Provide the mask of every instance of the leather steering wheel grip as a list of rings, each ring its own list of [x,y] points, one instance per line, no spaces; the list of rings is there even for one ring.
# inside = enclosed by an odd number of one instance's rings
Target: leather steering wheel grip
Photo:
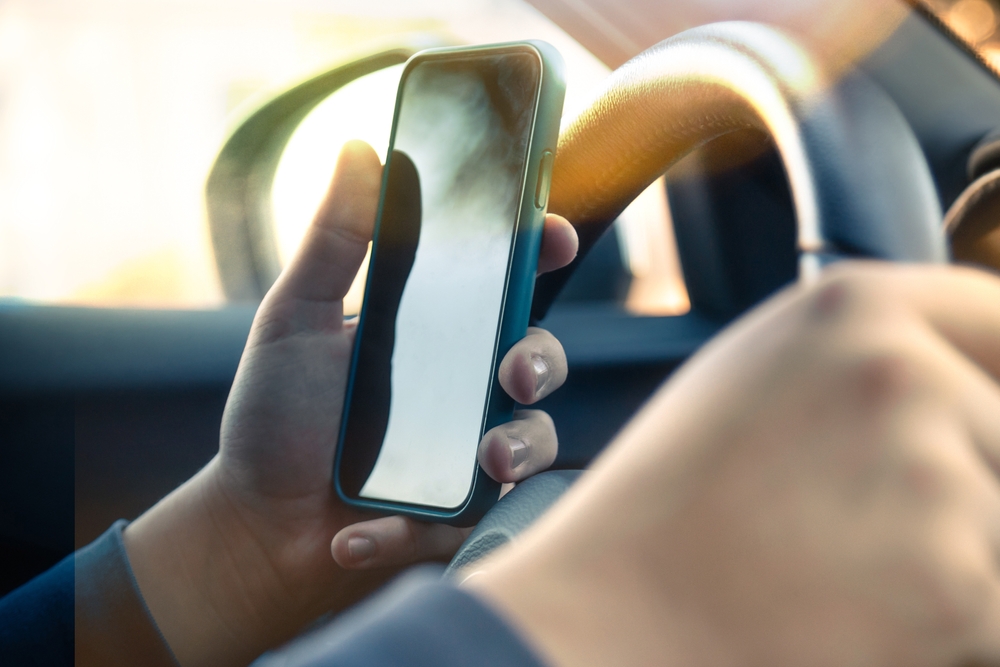
[[[559,470],[543,472],[519,483],[494,506],[480,522],[450,562],[445,574],[452,575],[463,567],[480,559],[495,549],[509,542],[532,523],[550,506],[584,473],[578,470]]]
[[[752,129],[770,138],[778,150],[790,188],[796,218],[801,277],[809,277],[823,264],[838,257],[863,256],[906,261],[941,262],[947,259],[938,198],[928,167],[913,132],[891,99],[860,71],[830,79],[818,62],[783,31],[750,22],[725,22],[687,30],[648,49],[612,73],[592,104],[562,132],[553,171],[549,210],[564,216],[578,229],[581,258],[635,196],[692,150],[725,134]],[[532,314],[535,321],[541,320],[577,264],[538,278]]]
[[[659,43],[613,72],[594,102],[561,135],[553,173],[549,210],[567,217],[579,232],[582,257],[631,200],[677,161],[699,146],[728,133],[752,130],[771,138],[782,160],[792,196],[797,223],[801,278],[814,274],[822,264],[840,257],[863,256],[902,261],[943,262],[947,257],[940,206],[927,164],[909,125],[889,97],[859,71],[830,81],[817,62],[782,32],[756,23],[719,23],[691,30]],[[522,482],[490,510],[456,554],[449,571],[470,564],[514,538],[557,499],[575,477],[567,471],[551,471]],[[532,316],[540,321],[577,262],[567,268],[538,278]]]

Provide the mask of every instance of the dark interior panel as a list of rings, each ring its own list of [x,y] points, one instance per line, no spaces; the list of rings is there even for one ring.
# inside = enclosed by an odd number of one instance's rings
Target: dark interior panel
[[[205,465],[217,451],[221,418],[228,391],[228,387],[184,392],[119,392],[89,395],[75,400],[75,542],[77,548],[88,544],[118,518],[133,519]]]
[[[58,397],[0,400],[0,596],[60,560],[74,548],[74,414],[72,398]]]

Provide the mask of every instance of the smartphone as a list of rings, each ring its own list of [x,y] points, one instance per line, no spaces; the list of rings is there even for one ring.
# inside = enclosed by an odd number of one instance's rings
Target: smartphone
[[[333,475],[338,496],[349,505],[460,525],[473,525],[498,498],[501,487],[478,466],[477,448],[486,431],[512,418],[514,402],[499,385],[497,373],[502,356],[526,333],[564,92],[563,62],[555,48],[543,42],[529,41],[496,45],[426,50],[414,55],[405,65],[399,86],[362,308],[358,322]]]

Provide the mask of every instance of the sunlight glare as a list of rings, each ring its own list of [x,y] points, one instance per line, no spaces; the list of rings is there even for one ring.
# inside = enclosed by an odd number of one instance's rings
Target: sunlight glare
[[[384,164],[387,151],[397,88],[403,65],[397,65],[364,76],[342,87],[321,103],[305,118],[292,136],[280,160],[272,188],[272,205],[279,255],[284,266],[293,256],[310,222],[313,218],[328,188],[341,147],[349,140],[360,139],[373,147]]]
[[[615,226],[619,239],[624,261],[632,276],[625,307],[632,314],[646,316],[681,315],[691,310],[673,234],[673,227],[667,200],[665,178],[661,177],[648,186],[622,213]]]

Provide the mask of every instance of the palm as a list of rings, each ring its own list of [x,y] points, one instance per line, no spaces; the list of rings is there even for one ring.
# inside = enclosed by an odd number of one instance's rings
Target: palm
[[[312,499],[318,511],[329,506],[334,448],[336,444],[354,330],[338,324],[327,330],[308,330],[292,320],[290,330],[271,338],[266,327],[256,323],[224,416],[221,437],[221,458],[225,467],[251,496],[284,501]],[[339,317],[340,301],[323,306]]]

